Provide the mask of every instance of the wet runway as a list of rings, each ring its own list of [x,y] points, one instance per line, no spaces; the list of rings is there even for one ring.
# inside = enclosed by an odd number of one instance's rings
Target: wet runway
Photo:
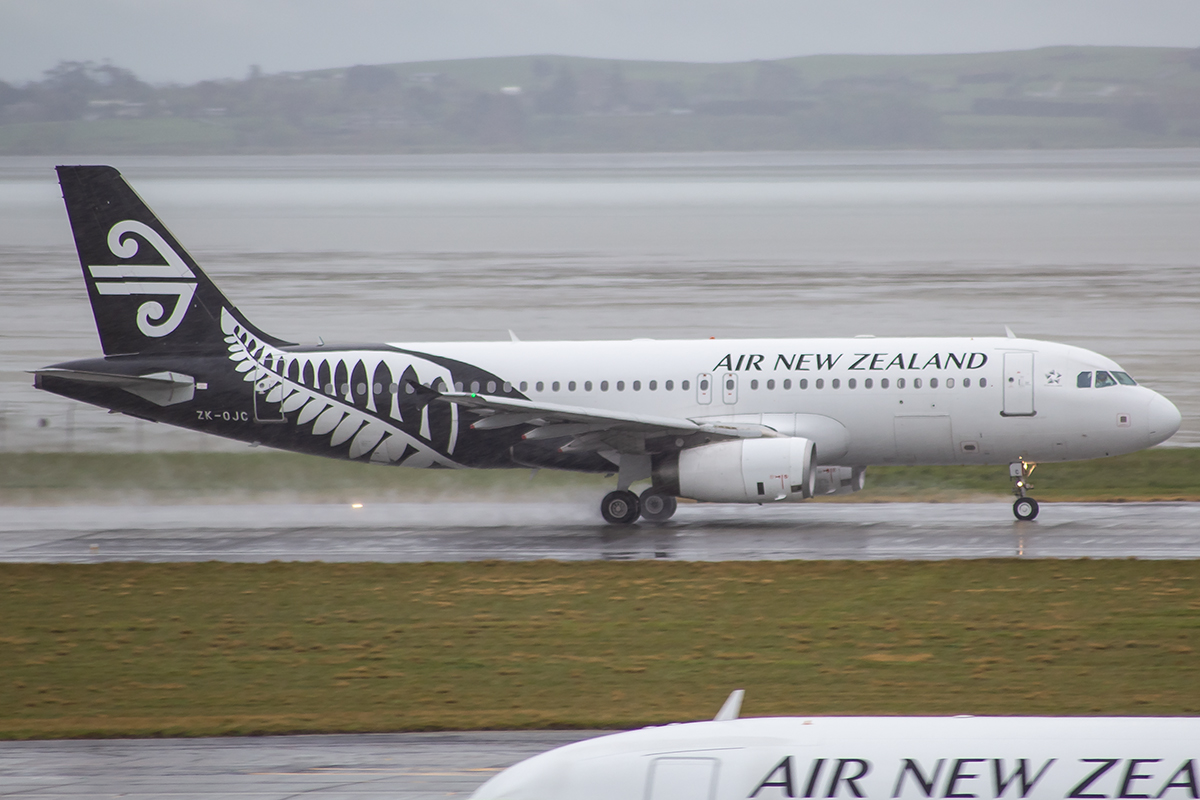
[[[281,800],[285,798],[401,798],[407,800],[466,797],[501,768],[554,747],[598,734],[580,731],[526,731],[516,732],[441,733],[149,740],[0,742],[0,797],[43,800],[133,798]]]
[[[809,504],[783,507],[683,505],[669,524],[640,524],[627,528],[603,525],[589,503],[377,503],[358,509],[345,505],[243,505],[7,507],[0,521],[0,562],[198,561],[209,560],[248,562],[291,560],[411,562],[496,559],[621,560],[939,559],[1000,557],[1101,558],[1200,558],[1200,503],[1045,503],[1036,522],[1015,522],[1008,503],[951,503]]]

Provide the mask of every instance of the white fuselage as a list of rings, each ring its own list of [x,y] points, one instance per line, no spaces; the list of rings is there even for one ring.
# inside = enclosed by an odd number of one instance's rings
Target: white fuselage
[[[751,340],[403,343],[394,347],[461,360],[501,377],[533,401],[694,420],[722,420],[762,424],[786,434],[816,439],[820,464],[867,465],[902,464],[1002,464],[1016,460],[1057,461],[1088,459],[1136,451],[1165,441],[1180,427],[1180,413],[1167,399],[1147,388],[1135,385],[1077,386],[1078,373],[1122,370],[1112,359],[1075,346],[1018,338],[863,338],[843,339],[757,339]],[[462,391],[495,392],[496,386],[456,386]]]
[[[601,737],[562,747],[521,762],[491,779],[472,796],[474,800],[778,800],[782,798],[912,800],[928,798],[1042,800],[1133,798],[1167,800],[1194,800],[1199,796],[1200,718],[865,717],[743,719],[656,727]]]

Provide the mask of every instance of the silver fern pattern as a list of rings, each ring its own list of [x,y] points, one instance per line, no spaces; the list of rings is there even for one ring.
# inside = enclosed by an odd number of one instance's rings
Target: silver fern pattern
[[[311,352],[289,353],[256,339],[226,309],[222,309],[221,325],[234,367],[268,407],[278,405],[279,413],[299,429],[311,425],[310,435],[327,438],[330,450],[348,445],[348,458],[415,467],[463,467],[452,458],[458,438],[458,408],[453,403],[434,409],[417,399],[415,387],[452,387],[454,378],[446,367],[406,353],[382,351],[337,351],[326,354]]]

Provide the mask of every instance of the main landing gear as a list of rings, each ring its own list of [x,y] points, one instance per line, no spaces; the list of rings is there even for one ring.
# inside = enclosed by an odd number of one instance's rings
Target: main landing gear
[[[608,523],[626,525],[634,523],[640,516],[648,521],[659,522],[669,519],[677,510],[677,502],[675,497],[658,491],[651,487],[642,493],[641,497],[626,489],[614,491],[605,496],[601,504],[601,514]]]
[[[631,524],[636,521],[641,511],[639,497],[629,490],[616,490],[606,495],[601,504],[601,513],[605,520],[612,524]]]
[[[1013,513],[1018,521],[1032,521],[1039,515],[1039,504],[1034,498],[1026,496],[1026,492],[1033,488],[1029,478],[1036,467],[1036,463],[1028,462],[1023,459],[1010,464],[1010,476],[1013,480],[1013,493],[1018,497],[1013,505]]]

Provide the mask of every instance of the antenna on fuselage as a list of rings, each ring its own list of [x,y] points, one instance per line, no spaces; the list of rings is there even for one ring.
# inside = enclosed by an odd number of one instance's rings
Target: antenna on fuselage
[[[1004,328],[1007,338],[1012,339],[1017,338],[1011,328],[1007,325],[1005,325]]]
[[[733,690],[717,714],[712,721],[728,721],[738,719],[745,691],[741,689]]]

